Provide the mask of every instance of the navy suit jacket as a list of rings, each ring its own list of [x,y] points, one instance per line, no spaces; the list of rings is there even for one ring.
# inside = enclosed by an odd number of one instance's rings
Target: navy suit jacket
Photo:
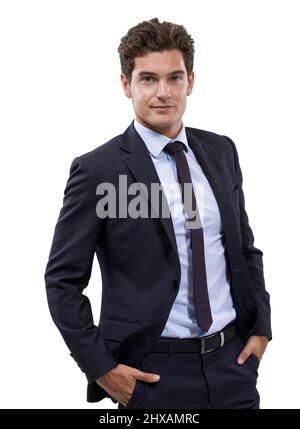
[[[179,289],[181,270],[173,225],[171,217],[152,217],[144,218],[98,217],[96,211],[96,206],[100,199],[96,192],[97,185],[106,181],[114,184],[118,194],[119,175],[126,175],[128,185],[137,182],[145,184],[149,194],[144,194],[150,208],[151,183],[161,183],[146,146],[136,131],[132,122],[125,132],[90,152],[75,158],[71,164],[69,177],[65,189],[63,203],[57,222],[45,274],[47,298],[51,315],[73,357],[87,378],[87,401],[94,402],[110,396],[94,381],[120,363],[135,367],[140,363],[162,332]],[[213,190],[220,212],[224,233],[225,252],[230,276],[231,293],[237,316],[237,329],[244,342],[251,335],[265,335],[271,339],[270,306],[268,293],[265,288],[262,257],[263,252],[254,246],[254,237],[248,221],[242,187],[242,176],[236,146],[229,137],[198,129],[186,127],[187,139]],[[94,323],[89,299],[83,292],[89,282],[95,253],[100,266],[102,279],[102,297],[99,326]]]

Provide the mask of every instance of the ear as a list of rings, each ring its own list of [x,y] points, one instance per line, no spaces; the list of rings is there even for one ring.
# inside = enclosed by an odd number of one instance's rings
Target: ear
[[[194,77],[195,79],[194,71],[192,71],[188,77],[187,95],[188,97],[192,92],[192,91],[194,83]]]
[[[123,72],[120,76],[122,85],[125,95],[129,98],[133,97],[132,96],[130,86],[130,84],[127,78]]]

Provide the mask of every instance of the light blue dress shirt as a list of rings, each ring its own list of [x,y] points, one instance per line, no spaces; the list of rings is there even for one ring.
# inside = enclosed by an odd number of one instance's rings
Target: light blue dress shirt
[[[217,203],[208,181],[192,150],[188,144],[184,123],[176,138],[172,140],[168,137],[143,126],[135,118],[134,125],[136,130],[146,145],[161,183],[168,202],[174,228],[181,268],[181,280],[178,293],[170,312],[167,322],[161,335],[163,337],[189,338],[211,334],[222,329],[226,325],[235,319],[236,315],[231,296],[224,246],[222,240],[223,233],[220,215]],[[181,142],[186,146],[185,154],[190,170],[198,209],[204,234],[204,248],[208,290],[213,322],[208,332],[202,330],[197,324],[193,296],[192,252],[190,246],[190,230],[185,228],[186,216],[182,199],[180,185],[178,181],[175,158],[162,150],[166,144],[176,140]]]

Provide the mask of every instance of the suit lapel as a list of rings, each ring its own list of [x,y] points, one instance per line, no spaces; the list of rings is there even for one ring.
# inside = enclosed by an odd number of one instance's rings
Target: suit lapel
[[[223,227],[226,246],[231,264],[232,267],[236,266],[241,266],[242,262],[240,249],[241,245],[234,220],[234,209],[226,179],[224,172],[224,167],[211,144],[204,141],[204,138],[195,137],[188,127],[186,127],[186,132],[189,144],[209,183],[215,196],[219,209]]]
[[[161,217],[154,205],[151,204],[151,183],[157,183],[161,185],[161,183],[147,148],[144,142],[136,131],[132,122],[125,132],[123,141],[120,148],[128,152],[128,156],[123,159],[123,161],[137,182],[145,184],[147,189],[147,195],[145,194],[143,186],[140,189],[144,196],[149,200],[156,217],[160,220],[173,247],[178,257],[178,252],[173,223],[169,211],[169,217]],[[168,207],[167,199],[164,192],[162,191],[163,206]]]

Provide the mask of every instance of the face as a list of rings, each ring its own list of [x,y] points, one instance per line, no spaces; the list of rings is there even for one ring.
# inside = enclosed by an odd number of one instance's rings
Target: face
[[[182,124],[181,119],[186,107],[186,97],[191,94],[194,80],[194,71],[187,77],[187,72],[184,62],[182,52],[176,49],[159,52],[151,52],[144,56],[135,58],[135,65],[132,75],[132,79],[130,85],[124,73],[121,74],[122,85],[126,96],[132,100],[136,118],[142,125],[161,133],[171,138],[175,138],[180,130]]]

